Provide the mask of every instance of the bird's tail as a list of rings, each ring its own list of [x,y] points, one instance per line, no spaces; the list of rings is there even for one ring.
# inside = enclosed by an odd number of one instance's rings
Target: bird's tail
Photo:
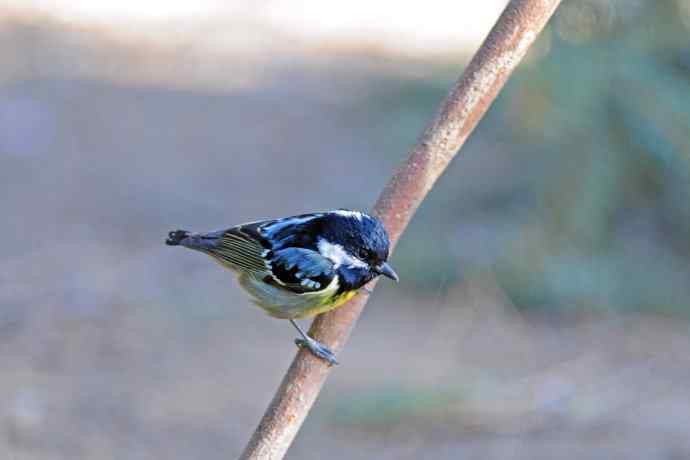
[[[165,243],[171,246],[183,246],[191,249],[209,253],[212,253],[216,251],[219,244],[224,233],[224,231],[220,231],[205,233],[195,233],[183,230],[170,231]]]
[[[191,236],[190,232],[183,230],[176,230],[168,233],[168,237],[165,241],[166,245],[172,246],[176,246],[181,245],[183,241]]]

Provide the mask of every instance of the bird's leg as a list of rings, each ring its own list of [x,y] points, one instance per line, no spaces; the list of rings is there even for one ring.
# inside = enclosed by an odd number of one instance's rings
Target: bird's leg
[[[302,338],[295,339],[295,344],[299,347],[306,347],[314,355],[326,361],[331,365],[337,365],[338,363],[335,358],[335,355],[325,346],[311,337],[306,333],[300,327],[293,319],[290,319],[291,324],[297,329]]]

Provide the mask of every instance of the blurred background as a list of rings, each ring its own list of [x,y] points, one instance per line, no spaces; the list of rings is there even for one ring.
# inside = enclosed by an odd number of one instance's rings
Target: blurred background
[[[0,451],[5,459],[140,459],[237,458],[295,353],[293,328],[251,306],[229,273],[199,254],[163,246],[170,229],[212,230],[251,220],[340,207],[368,210],[504,6],[506,1],[349,2],[287,1],[77,1],[2,0],[0,19],[0,204],[3,225],[0,248]],[[686,0],[567,0],[415,218],[392,259],[402,283],[381,282],[288,457],[293,459],[690,458],[690,41],[690,3]]]

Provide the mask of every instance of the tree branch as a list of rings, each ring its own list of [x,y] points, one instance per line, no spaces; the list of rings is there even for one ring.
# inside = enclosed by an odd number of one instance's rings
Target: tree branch
[[[373,213],[383,221],[394,247],[419,205],[456,154],[556,9],[561,0],[511,0],[484,42],[418,141],[409,157],[397,170],[382,193],[373,209]],[[293,361],[273,399],[241,457],[245,460],[277,460],[283,458],[317,397],[331,369],[325,362],[302,348]],[[310,334],[336,352],[342,348],[368,299],[368,295],[364,291],[345,306],[316,318],[311,327]]]

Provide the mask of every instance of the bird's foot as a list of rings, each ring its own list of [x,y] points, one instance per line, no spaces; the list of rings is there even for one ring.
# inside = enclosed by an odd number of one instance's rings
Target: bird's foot
[[[324,345],[308,336],[307,339],[299,338],[295,339],[295,344],[299,347],[305,347],[314,355],[326,361],[332,366],[338,364],[332,351]]]

